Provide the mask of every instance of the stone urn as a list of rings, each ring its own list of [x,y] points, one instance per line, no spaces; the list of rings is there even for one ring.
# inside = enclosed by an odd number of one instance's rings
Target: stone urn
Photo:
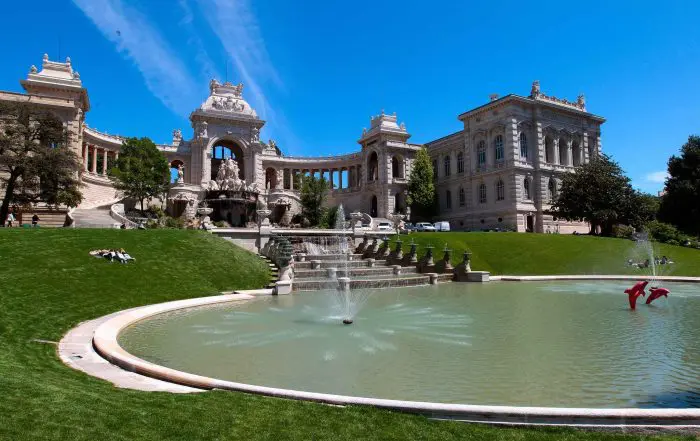
[[[268,217],[269,217],[272,212],[271,210],[267,209],[257,209],[256,212],[258,221],[260,226],[266,226],[270,225],[270,221]]]
[[[362,213],[358,212],[351,212],[350,216],[352,220],[352,226],[353,230],[357,228],[361,228],[362,224],[361,222],[363,217]]]
[[[199,207],[201,208],[197,208],[197,214],[201,216],[208,216],[213,212],[213,208],[207,207]]]

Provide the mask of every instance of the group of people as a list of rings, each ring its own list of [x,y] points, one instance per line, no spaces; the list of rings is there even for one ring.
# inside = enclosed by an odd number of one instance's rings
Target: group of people
[[[116,261],[125,264],[131,261],[136,259],[132,257],[122,248],[120,249],[107,249],[91,251],[89,254],[99,258],[104,258],[112,262]]]
[[[5,220],[5,227],[10,228],[15,226],[15,222],[17,221],[16,217],[13,211],[10,211],[7,215],[6,219]],[[31,219],[31,223],[32,227],[37,227],[40,220],[39,216],[36,214],[34,214]]]
[[[647,259],[642,262],[635,262],[630,258],[627,263],[629,267],[630,266],[641,268],[649,268],[651,265],[651,260]],[[668,258],[665,254],[662,258],[654,257],[654,265],[663,265],[671,264],[675,263]]]

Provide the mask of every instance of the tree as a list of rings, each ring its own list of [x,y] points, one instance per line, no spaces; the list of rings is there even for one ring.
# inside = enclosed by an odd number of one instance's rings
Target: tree
[[[564,175],[558,197],[551,207],[550,214],[570,221],[579,220],[585,220],[591,224],[591,234],[595,234],[599,226],[603,236],[611,236],[613,226],[618,223],[628,223],[634,218],[633,211],[639,194],[632,188],[629,177],[625,176],[619,165],[606,155],[602,155],[592,158],[590,162],[577,168],[576,172]]]
[[[6,219],[10,204],[21,203],[33,203],[41,201],[51,205],[60,205],[77,206],[82,200],[78,175],[80,168],[80,159],[67,145],[72,134],[68,132],[61,121],[49,111],[24,103],[0,103],[0,178],[5,190],[0,211],[0,219]]]
[[[660,220],[676,225],[681,230],[689,234],[700,235],[700,136],[690,136],[687,143],[682,146],[680,156],[673,155],[668,162],[668,172],[669,176],[666,181],[665,192],[662,198],[659,216]]]
[[[409,177],[407,203],[411,208],[412,217],[424,219],[429,218],[435,213],[436,205],[436,196],[432,163],[426,149],[422,148],[416,154],[411,172]]]
[[[312,226],[317,226],[322,221],[324,214],[323,202],[329,189],[329,183],[322,177],[317,178],[312,175],[302,177],[301,182],[300,199],[302,207],[302,215],[309,221]]]
[[[170,172],[168,163],[163,155],[149,138],[128,138],[121,147],[119,158],[109,170],[109,177],[113,182],[115,188],[123,193],[125,197],[131,198],[140,201],[141,212],[144,212],[144,201],[161,197],[169,191]]]

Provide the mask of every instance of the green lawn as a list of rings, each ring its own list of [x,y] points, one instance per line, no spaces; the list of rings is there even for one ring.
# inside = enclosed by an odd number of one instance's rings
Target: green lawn
[[[412,239],[419,245],[418,254],[422,255],[428,243],[433,246],[435,260],[443,258],[445,244],[452,249],[452,261],[455,265],[462,261],[463,250],[468,249],[472,252],[472,269],[489,271],[493,274],[523,275],[576,274],[648,274],[648,271],[629,267],[625,264],[628,259],[643,261],[643,255],[635,242],[624,239],[616,239],[586,236],[542,234],[463,232],[434,232],[432,233],[415,233],[408,236],[401,236],[404,252],[409,250],[409,244]],[[653,248],[658,257],[665,255],[673,260],[674,264],[657,267],[660,275],[700,276],[700,250],[677,246],[653,243]]]
[[[64,333],[79,322],[129,307],[183,298],[215,294],[222,290],[260,287],[268,281],[267,269],[261,260],[221,240],[203,233],[183,231],[57,230],[0,229],[0,426],[0,440],[198,440],[239,440],[414,439],[423,440],[488,439],[501,440],[632,439],[623,435],[548,429],[505,429],[457,423],[432,421],[422,417],[362,407],[343,408],[222,391],[183,395],[123,390],[64,366],[57,357],[55,344],[35,343],[35,339],[58,341]],[[134,265],[113,264],[88,256],[88,250],[106,247],[124,247],[137,259]],[[506,235],[492,235],[498,240]],[[556,240],[543,236],[544,241]]]

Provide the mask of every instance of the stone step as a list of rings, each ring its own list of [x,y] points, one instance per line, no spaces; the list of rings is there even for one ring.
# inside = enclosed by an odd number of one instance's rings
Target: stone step
[[[330,254],[314,255],[306,254],[305,257],[305,261],[322,260],[329,260],[340,261],[345,260],[346,255],[349,260],[362,260],[362,254]],[[298,254],[297,256],[297,262],[298,260]]]
[[[377,289],[394,287],[417,286],[430,284],[430,276],[423,274],[417,274],[409,276],[401,276],[389,278],[377,278],[350,280],[350,289]],[[307,291],[330,290],[335,289],[332,283],[328,280],[297,280],[295,279],[292,286],[294,291]],[[439,277],[438,280],[444,282],[449,280]],[[446,274],[443,276],[448,276],[451,281],[451,274]]]
[[[334,268],[345,267],[345,265],[351,268],[364,268],[369,267],[369,260],[345,261],[320,261],[320,268]],[[301,262],[295,262],[294,265],[295,269],[313,269],[313,262],[307,261]],[[377,267],[386,266],[386,260],[377,260],[374,262],[374,266]]]
[[[119,227],[120,224],[109,215],[109,210],[103,209],[75,209],[72,215],[75,221],[75,226],[78,228],[112,228]]]
[[[370,268],[348,268],[347,275],[343,266],[336,269],[336,277],[349,277],[351,278],[361,276],[394,276],[394,271],[393,267],[389,266]],[[327,269],[321,269],[317,270],[309,269],[303,270],[295,268],[294,277],[295,280],[310,279],[321,279],[329,277]],[[401,275],[416,274],[417,270],[416,267],[404,267],[400,269]]]

